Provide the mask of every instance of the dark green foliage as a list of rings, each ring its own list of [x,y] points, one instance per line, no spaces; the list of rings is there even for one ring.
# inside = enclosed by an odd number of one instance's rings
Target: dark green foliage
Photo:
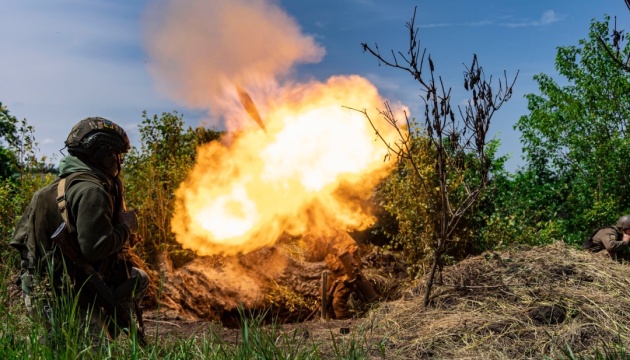
[[[18,132],[17,125],[18,121],[14,116],[10,115],[9,111],[0,101],[0,179],[5,179],[9,178],[18,171],[18,162],[17,155],[14,150],[19,144]]]
[[[0,255],[5,263],[17,262],[17,252],[10,248],[8,242],[13,233],[14,228],[35,191],[53,180],[54,176],[51,174],[54,170],[50,164],[46,163],[46,158],[38,159],[36,155],[36,146],[33,127],[27,124],[26,120],[19,121],[9,113],[8,109],[0,103],[0,239],[5,239],[0,244]]]
[[[630,117],[630,76],[617,66],[598,41],[600,37],[607,42],[613,41],[609,38],[609,17],[603,22],[593,21],[588,38],[579,41],[579,46],[559,46],[556,58],[556,68],[564,78],[562,86],[546,74],[535,75],[541,94],[527,94],[529,114],[520,118],[515,127],[520,131],[528,166],[514,176],[512,185],[505,189],[513,201],[505,204],[504,215],[512,214],[530,234],[539,238],[539,243],[563,238],[572,244],[580,244],[586,232],[599,226],[614,223],[619,216],[630,211],[627,200],[630,196],[630,147],[628,121]]]

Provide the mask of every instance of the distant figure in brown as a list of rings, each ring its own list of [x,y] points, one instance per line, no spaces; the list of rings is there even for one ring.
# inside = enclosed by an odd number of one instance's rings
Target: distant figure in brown
[[[584,245],[584,248],[595,253],[606,252],[613,260],[630,262],[630,215],[623,215],[617,222],[616,226],[609,226],[596,229],[589,237]]]
[[[353,312],[348,302],[352,293],[355,289],[351,284],[351,277],[348,273],[343,263],[337,254],[329,253],[325,259],[327,266],[331,272],[328,290],[329,298],[331,309],[335,319],[352,318]],[[355,245],[349,248],[344,254],[351,257],[354,262],[360,266],[360,257],[358,254],[358,247]]]

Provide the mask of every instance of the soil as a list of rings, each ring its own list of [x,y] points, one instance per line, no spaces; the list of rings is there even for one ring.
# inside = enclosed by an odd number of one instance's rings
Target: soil
[[[368,278],[379,291],[390,299],[406,276],[404,264],[394,255],[366,245],[360,247],[346,231],[333,230],[325,234],[310,234],[297,239],[288,238],[271,247],[266,247],[250,253],[234,256],[199,257],[179,268],[174,268],[167,256],[162,256],[156,267],[160,272],[148,271],[152,278],[152,284],[162,284],[161,292],[155,287],[150,290],[145,304],[145,308],[156,308],[158,303],[162,309],[178,314],[181,318],[191,320],[195,319],[220,322],[228,327],[236,326],[238,319],[238,309],[242,308],[248,311],[264,311],[270,309],[276,318],[284,322],[306,321],[313,318],[320,308],[321,298],[322,274],[328,272],[327,290],[336,279],[341,279],[347,272],[338,255],[349,253],[358,270],[364,278]]]
[[[233,327],[227,327],[219,322],[203,320],[188,320],[172,313],[159,312],[156,310],[151,310],[144,314],[146,334],[149,339],[158,334],[161,339],[188,339],[199,338],[210,333],[215,334],[220,334],[222,341],[231,344],[237,344],[241,339],[241,329]],[[333,319],[323,320],[317,317],[317,319],[294,323],[282,324],[283,331],[290,333],[296,330],[303,336],[316,339],[329,339],[331,334],[340,335],[356,332],[356,328],[362,324],[363,319],[359,318],[352,319],[338,320]]]

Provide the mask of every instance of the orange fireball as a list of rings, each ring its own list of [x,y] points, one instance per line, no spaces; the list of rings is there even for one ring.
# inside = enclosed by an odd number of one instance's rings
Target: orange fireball
[[[202,255],[231,254],[250,251],[274,243],[282,233],[296,234],[322,226],[332,226],[350,230],[362,228],[372,223],[374,219],[355,204],[357,196],[367,198],[373,188],[389,171],[391,163],[383,161],[387,150],[363,114],[348,108],[366,109],[386,139],[393,143],[397,137],[392,128],[384,124],[376,109],[383,106],[383,100],[373,85],[360,76],[337,76],[329,79],[326,83],[316,82],[294,86],[287,85],[271,98],[262,101],[266,133],[256,126],[245,127],[242,131],[231,134],[230,141],[209,143],[198,150],[197,161],[193,169],[176,193],[177,204],[172,226],[178,242]],[[351,192],[354,200],[348,200],[344,192]],[[264,94],[258,94],[257,99],[264,98]]]

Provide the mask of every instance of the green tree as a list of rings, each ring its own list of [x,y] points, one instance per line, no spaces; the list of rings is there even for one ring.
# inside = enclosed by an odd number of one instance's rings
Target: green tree
[[[514,174],[508,173],[502,168],[493,174],[492,184],[482,200],[477,217],[479,217],[478,225],[479,240],[485,248],[506,247],[517,243],[522,244],[539,245],[547,243],[551,239],[557,239],[562,238],[564,234],[558,225],[557,216],[562,213],[566,196],[566,187],[554,177],[548,177],[542,176],[534,170],[519,171]]]
[[[8,109],[0,101],[0,179],[6,179],[18,171],[18,161],[16,153],[11,150],[18,146],[19,140],[17,126],[18,122],[16,118],[10,114]]]
[[[537,219],[527,218],[521,219],[537,227],[542,234],[559,233],[548,229],[557,228],[571,243],[579,243],[583,240],[584,234],[594,227],[614,222],[619,215],[630,211],[630,207],[626,202],[630,195],[630,149],[628,121],[630,117],[630,77],[601,46],[602,39],[606,43],[616,41],[608,35],[610,18],[606,17],[603,22],[592,20],[588,39],[581,39],[578,46],[566,46],[558,48],[556,59],[556,70],[564,77],[563,86],[545,74],[535,75],[541,94],[527,94],[529,115],[521,117],[514,128],[520,130],[528,167],[520,175],[522,180],[530,179],[526,184],[527,197],[542,210],[537,213]],[[623,50],[622,57],[627,57],[628,47]]]

